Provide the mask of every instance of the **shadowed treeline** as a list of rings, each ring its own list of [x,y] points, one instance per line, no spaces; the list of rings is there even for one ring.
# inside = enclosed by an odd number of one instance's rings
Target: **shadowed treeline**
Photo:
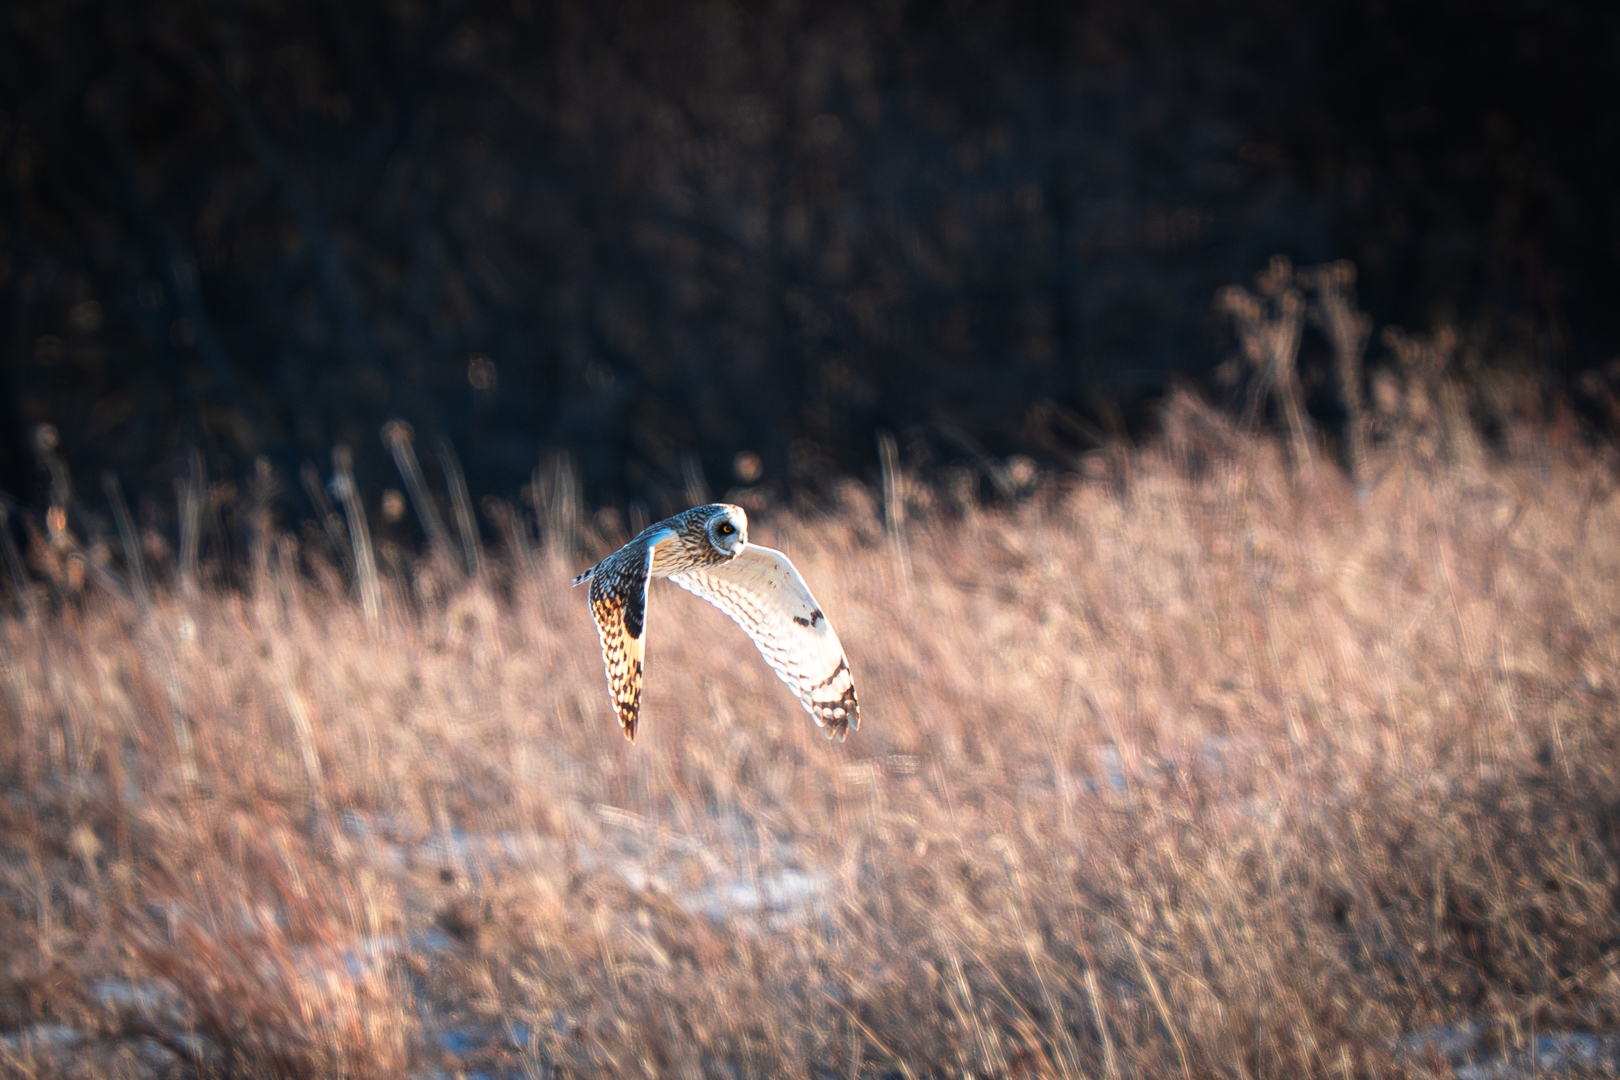
[[[8,5],[0,35],[0,286],[0,488],[41,503],[45,481],[24,438],[33,424],[53,423],[75,472],[115,467],[135,492],[165,496],[199,445],[211,475],[238,475],[261,452],[283,477],[347,442],[373,491],[393,475],[378,429],[395,416],[461,447],[471,489],[513,493],[545,452],[571,450],[590,500],[670,509],[696,477],[724,491],[744,450],[777,492],[820,487],[839,474],[875,472],[874,431],[896,430],[909,456],[1079,451],[1173,371],[1204,372],[1231,346],[1211,299],[1282,251],[1303,265],[1347,257],[1360,267],[1360,301],[1377,319],[1425,332],[1454,324],[1494,360],[1561,376],[1603,364],[1620,344],[1609,287],[1615,279],[1616,13],[1599,4],[1241,4],[935,4],[151,3],[127,5],[25,1]],[[1330,345],[1307,326],[1303,389],[1313,410],[1334,409],[1331,387]]]

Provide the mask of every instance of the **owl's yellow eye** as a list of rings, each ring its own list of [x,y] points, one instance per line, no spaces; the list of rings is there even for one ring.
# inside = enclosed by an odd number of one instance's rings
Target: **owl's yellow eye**
[[[720,524],[718,531],[721,535],[726,536],[732,535],[736,530],[729,522]]]

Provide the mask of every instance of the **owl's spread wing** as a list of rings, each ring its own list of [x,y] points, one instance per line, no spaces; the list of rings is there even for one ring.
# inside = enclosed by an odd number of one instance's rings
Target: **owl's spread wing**
[[[796,569],[783,553],[749,543],[738,556],[726,562],[671,574],[670,580],[721,609],[745,630],[770,665],[792,689],[828,737],[843,740],[849,727],[859,728],[859,712],[852,676],[840,641]]]
[[[633,741],[638,720],[643,681],[646,611],[650,568],[655,547],[674,535],[666,530],[649,538],[641,550],[624,550],[624,557],[606,560],[591,572],[589,596],[591,610],[599,630],[610,693],[626,738]]]

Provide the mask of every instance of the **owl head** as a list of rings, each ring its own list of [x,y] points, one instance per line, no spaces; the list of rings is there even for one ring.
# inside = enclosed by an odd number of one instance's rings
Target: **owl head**
[[[741,552],[747,541],[747,516],[743,508],[730,504],[714,504],[706,509],[710,511],[704,523],[705,534],[714,548],[729,558],[733,558]]]

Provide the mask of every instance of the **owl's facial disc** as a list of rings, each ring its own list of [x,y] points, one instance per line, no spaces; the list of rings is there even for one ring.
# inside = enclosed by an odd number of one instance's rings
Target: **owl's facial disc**
[[[747,521],[745,512],[739,507],[726,505],[723,511],[717,514],[708,524],[707,531],[712,544],[719,552],[733,558],[741,552],[746,543]]]

